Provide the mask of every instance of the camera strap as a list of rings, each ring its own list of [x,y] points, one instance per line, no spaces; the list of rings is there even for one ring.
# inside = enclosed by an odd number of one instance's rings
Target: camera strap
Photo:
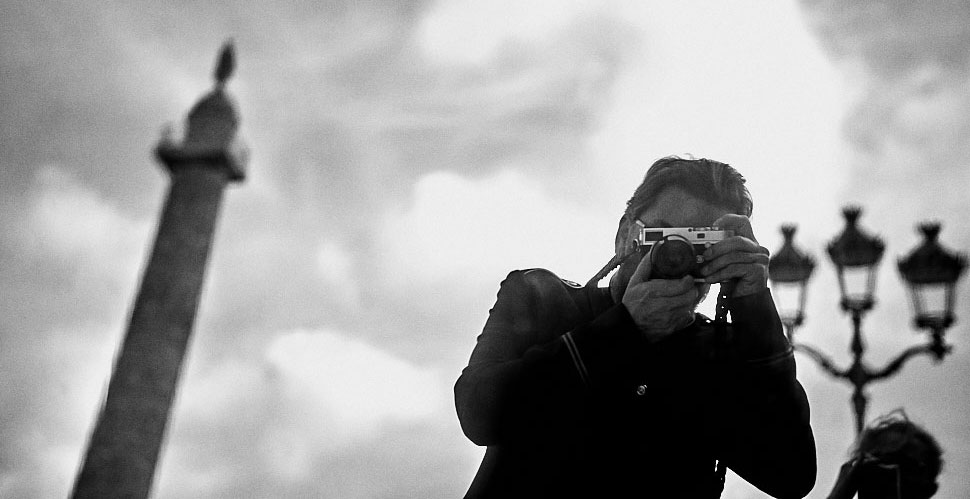
[[[734,281],[728,281],[720,284],[716,304],[714,323],[715,334],[714,337],[714,346],[715,366],[719,368],[724,365],[725,361],[724,354],[726,350],[728,338],[727,325],[727,317],[729,312],[728,301],[730,295],[733,294],[734,285]],[[716,459],[714,491],[712,497],[720,497],[725,484],[726,474],[726,465],[723,459]],[[716,384],[715,390],[721,391],[721,384]]]
[[[594,287],[605,277],[611,272],[618,267],[625,261],[631,257],[640,253],[640,245],[632,244],[630,250],[622,254],[616,254],[609,260],[607,264],[598,271],[586,284],[587,287]]]
[[[622,256],[618,255],[614,255],[607,264],[592,277],[586,284],[587,287],[596,287],[600,280],[601,280],[621,264],[631,254],[627,254]]]

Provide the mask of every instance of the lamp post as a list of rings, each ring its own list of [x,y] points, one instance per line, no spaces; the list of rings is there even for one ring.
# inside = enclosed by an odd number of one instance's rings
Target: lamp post
[[[919,229],[924,235],[924,242],[898,263],[899,270],[908,285],[914,306],[916,328],[930,330],[930,339],[926,344],[909,347],[882,368],[873,369],[864,362],[865,346],[862,330],[862,319],[875,305],[876,272],[884,250],[884,244],[879,238],[869,235],[858,226],[861,209],[850,205],[843,210],[846,226],[842,233],[828,245],[827,251],[836,268],[839,282],[842,309],[851,315],[853,327],[850,349],[853,357],[850,367],[840,368],[824,353],[811,345],[794,341],[794,329],[803,323],[806,288],[814,266],[814,261],[795,247],[793,240],[795,229],[793,225],[783,225],[784,245],[769,261],[769,275],[774,289],[781,290],[779,313],[793,347],[815,361],[827,374],[853,385],[852,405],[855,413],[857,434],[863,430],[868,399],[865,389],[869,383],[889,378],[898,372],[909,359],[920,354],[931,354],[936,362],[940,362],[951,349],[942,336],[954,322],[955,285],[966,266],[966,257],[946,251],[937,241],[941,226],[937,223],[920,224]]]

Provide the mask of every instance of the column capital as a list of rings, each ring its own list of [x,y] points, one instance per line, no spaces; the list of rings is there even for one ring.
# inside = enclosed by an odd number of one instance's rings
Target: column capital
[[[236,134],[238,128],[239,118],[233,101],[225,90],[225,86],[234,69],[235,63],[234,49],[231,41],[227,41],[222,47],[214,73],[215,85],[213,89],[194,105],[188,115],[185,136],[180,144],[173,139],[170,127],[165,131],[155,150],[156,157],[172,172],[183,166],[201,163],[225,170],[229,179],[233,181],[239,181],[245,179],[248,151]]]

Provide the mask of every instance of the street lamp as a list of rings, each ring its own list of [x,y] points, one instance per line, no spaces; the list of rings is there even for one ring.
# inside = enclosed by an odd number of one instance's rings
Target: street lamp
[[[884,243],[877,237],[870,236],[858,227],[858,219],[861,214],[861,207],[849,206],[842,211],[847,224],[842,233],[828,245],[827,251],[831,259],[836,266],[841,295],[841,306],[844,310],[852,312],[854,319],[872,308],[874,304],[874,293],[877,267],[884,250]]]
[[[836,268],[841,294],[840,307],[851,314],[853,325],[851,348],[853,362],[847,369],[839,368],[821,351],[810,345],[794,341],[794,329],[804,321],[805,290],[815,264],[810,257],[797,250],[793,242],[794,226],[785,224],[782,228],[786,243],[769,261],[769,274],[773,290],[793,287],[797,291],[794,312],[787,310],[784,299],[779,313],[793,347],[815,361],[830,375],[853,385],[852,405],[855,413],[857,434],[863,430],[868,399],[865,388],[869,383],[891,377],[899,371],[907,360],[919,354],[931,354],[938,362],[952,349],[943,340],[944,331],[955,323],[954,304],[956,283],[966,266],[966,257],[946,251],[937,241],[941,224],[927,223],[918,226],[924,235],[924,242],[898,263],[900,273],[909,286],[914,308],[916,328],[931,330],[931,338],[927,344],[909,347],[881,369],[872,369],[864,363],[865,346],[861,328],[862,316],[873,308],[877,267],[884,250],[884,244],[879,238],[869,235],[857,226],[862,209],[852,206],[843,209],[846,225],[842,233],[827,246],[827,251]]]
[[[785,327],[789,341],[793,341],[794,328],[801,325],[803,321],[806,296],[806,286],[815,266],[814,259],[796,248],[793,241],[797,226],[793,224],[786,224],[780,228],[785,240],[782,248],[769,260],[769,272],[772,282],[772,291],[775,296],[781,320]]]
[[[937,240],[942,226],[938,223],[924,223],[917,227],[924,237],[923,244],[914,249],[907,257],[898,261],[898,269],[909,285],[914,314],[914,325],[920,329],[928,329],[931,333],[931,342],[936,359],[941,361],[947,350],[942,337],[946,329],[952,325],[955,319],[953,311],[956,284],[966,267],[966,258],[962,255],[951,253],[941,246]]]

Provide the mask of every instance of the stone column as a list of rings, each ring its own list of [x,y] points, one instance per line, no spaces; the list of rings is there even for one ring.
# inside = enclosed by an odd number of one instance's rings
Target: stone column
[[[176,144],[166,135],[156,149],[156,156],[170,173],[171,182],[154,245],[132,312],[129,326],[108,387],[108,392],[75,484],[73,498],[148,498],[197,309],[206,266],[223,192],[227,183],[244,179],[245,151],[235,139],[238,117],[223,88],[234,66],[232,45],[227,43],[222,50],[217,67],[215,88],[191,109],[184,143]]]

